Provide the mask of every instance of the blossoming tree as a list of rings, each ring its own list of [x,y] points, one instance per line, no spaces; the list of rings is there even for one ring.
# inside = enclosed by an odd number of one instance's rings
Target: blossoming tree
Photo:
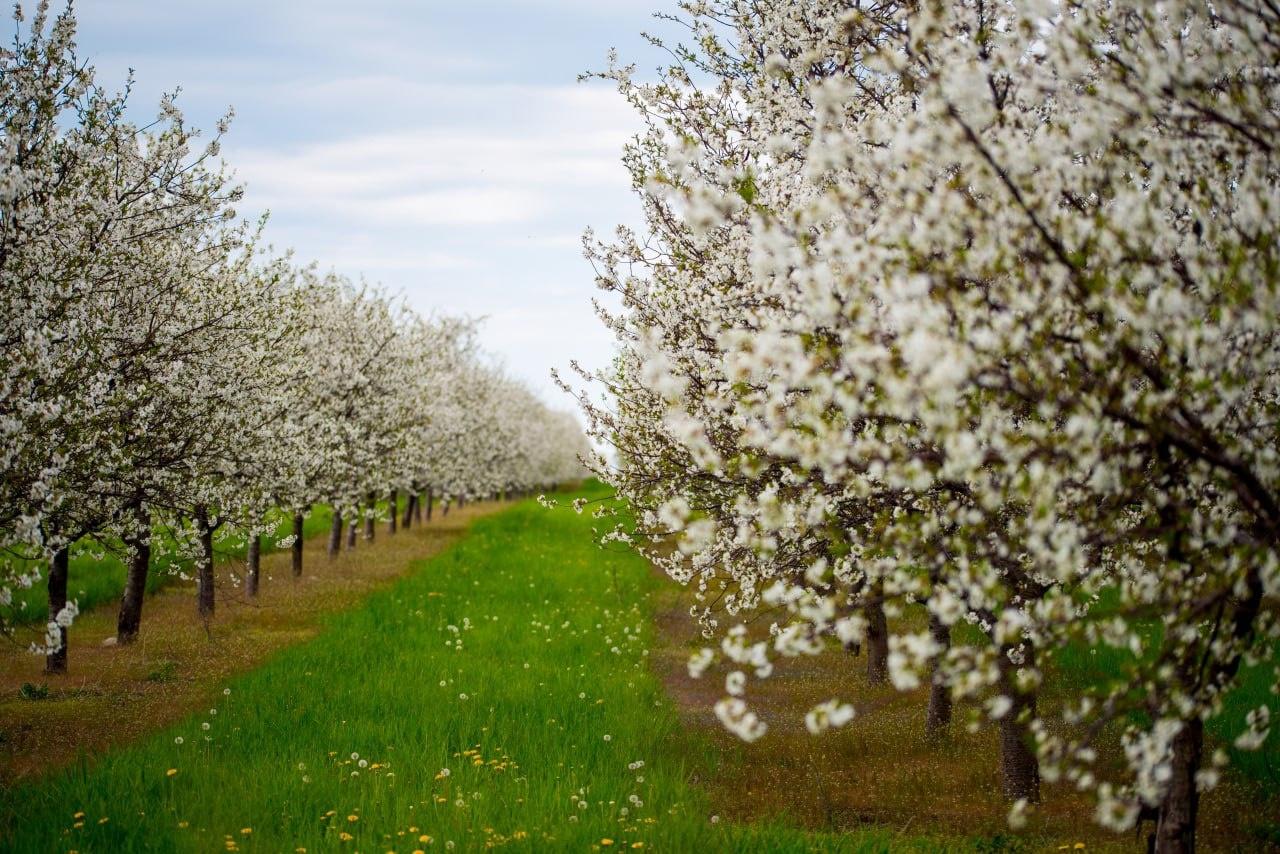
[[[943,730],[953,698],[979,703],[1000,728],[1002,780],[1016,817],[1039,796],[1041,776],[1097,792],[1100,822],[1120,829],[1154,813],[1156,850],[1192,850],[1198,793],[1214,784],[1224,753],[1204,765],[1204,730],[1244,665],[1271,658],[1276,642],[1277,538],[1275,163],[1277,14],[1250,4],[779,2],[683,3],[695,48],[672,47],[678,62],[649,84],[617,64],[606,73],[649,121],[624,157],[644,204],[648,233],[587,245],[603,287],[622,295],[622,311],[603,314],[622,350],[615,368],[592,378],[608,390],[604,404],[581,396],[595,435],[617,451],[595,465],[638,510],[643,541],[678,543],[675,555],[652,554],[676,579],[696,584],[705,629],[724,634],[720,652],[735,665],[717,712],[743,738],[761,737],[766,727],[745,702],[746,671],[767,678],[773,657],[819,653],[827,636],[868,648],[869,675],[908,689],[930,679],[930,729]],[[1116,673],[1048,708],[1039,694],[1057,651],[1084,646],[1121,650]],[[765,641],[717,621],[713,599],[733,615],[768,606],[785,614]],[[1096,763],[1099,739],[1120,730],[1126,771],[1111,775]],[[1234,744],[1254,748],[1266,737],[1270,710],[1260,706]],[[850,717],[836,700],[809,713],[814,731]],[[985,643],[952,644],[950,627],[964,620],[981,628]]]

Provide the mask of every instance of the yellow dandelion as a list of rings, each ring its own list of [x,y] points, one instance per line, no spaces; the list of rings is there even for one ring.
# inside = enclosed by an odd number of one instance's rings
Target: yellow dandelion
[[[610,838],[602,838],[599,844],[606,847],[614,845],[614,841]]]
[[[359,821],[359,815],[351,814],[347,816],[348,822],[353,823]]]
[[[419,830],[419,828],[415,826],[410,826],[407,830],[411,833],[417,833]]]
[[[240,830],[241,835],[245,835],[246,836],[252,834],[252,828],[248,827],[245,827]]]
[[[166,777],[173,777],[178,773],[178,769],[175,768],[171,768],[166,771]]]
[[[339,839],[344,842],[354,839],[353,835],[344,831],[339,833]]]
[[[101,825],[106,824],[109,820],[109,818],[104,816],[98,820],[98,824]]]
[[[432,837],[428,835],[424,834],[418,837],[418,841],[425,844],[430,844],[432,841]]]
[[[82,811],[77,811],[72,818],[77,819],[82,819],[85,817],[85,813]]]
[[[85,825],[83,821],[77,821],[73,824],[73,828],[81,828]]]
[[[424,853],[426,852],[421,849],[416,849],[411,853],[414,854],[426,854]]]
[[[642,841],[639,841],[632,843],[631,848],[634,849],[640,849],[644,847],[644,843]]]

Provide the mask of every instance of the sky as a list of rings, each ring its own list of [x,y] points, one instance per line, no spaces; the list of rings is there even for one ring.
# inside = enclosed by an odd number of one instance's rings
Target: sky
[[[578,83],[579,73],[604,68],[610,47],[645,69],[662,61],[639,33],[663,29],[651,13],[671,10],[675,0],[367,0],[357,3],[322,0],[78,0],[78,53],[96,67],[101,85],[118,89],[133,68],[132,110],[140,120],[153,116],[161,94],[182,87],[177,103],[192,124],[210,130],[229,106],[236,113],[222,153],[247,188],[241,214],[271,213],[266,238],[278,249],[292,248],[299,260],[382,284],[424,314],[437,311],[483,317],[481,343],[551,403],[569,409],[573,402],[549,380],[551,367],[566,371],[570,358],[592,368],[608,363],[612,351],[608,335],[593,313],[590,300],[598,294],[590,265],[581,255],[581,234],[588,225],[605,235],[619,224],[640,225],[640,209],[620,160],[622,146],[640,123],[618,92],[602,82]]]

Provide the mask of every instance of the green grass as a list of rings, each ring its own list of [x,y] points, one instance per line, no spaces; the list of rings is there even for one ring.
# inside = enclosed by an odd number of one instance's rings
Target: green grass
[[[940,850],[938,841],[883,832],[820,837],[777,825],[738,827],[714,821],[690,776],[713,766],[710,746],[683,731],[646,659],[652,633],[648,597],[658,583],[643,560],[626,551],[601,551],[592,543],[589,514],[575,515],[564,496],[554,512],[529,501],[476,523],[466,539],[356,609],[335,617],[318,639],[285,651],[266,666],[231,682],[215,708],[139,743],[0,796],[0,848],[9,851],[222,851],[230,839],[240,851],[364,851],[480,850],[490,841],[523,850],[588,850],[611,838],[613,851],[639,843],[659,850],[828,851]]]
[[[1280,738],[1270,737],[1255,751],[1241,751],[1232,745],[1234,738],[1244,730],[1247,713],[1263,705],[1275,706],[1275,695],[1270,691],[1275,679],[1273,662],[1266,661],[1240,670],[1234,687],[1223,696],[1221,712],[1206,723],[1209,752],[1218,747],[1224,747],[1230,756],[1233,772],[1272,791],[1280,790]],[[1134,662],[1133,654],[1127,650],[1105,645],[1094,647],[1076,643],[1057,648],[1046,658],[1051,662],[1052,680],[1049,690],[1069,691],[1092,686],[1113,686],[1131,672]],[[1155,621],[1138,627],[1148,650],[1157,649],[1163,634],[1163,626]],[[1146,714],[1133,712],[1116,726],[1131,722],[1143,726],[1148,724]],[[1110,608],[1109,602],[1104,597],[1103,608]]]
[[[117,544],[104,544],[87,538],[73,545],[69,562],[68,595],[83,611],[104,603],[118,601],[124,588],[126,569]],[[190,561],[177,558],[172,537],[162,529],[157,529],[154,536],[153,555],[147,585],[148,594],[179,578],[181,573],[190,570]],[[16,625],[43,623],[48,619],[46,587],[41,583],[29,588],[16,590],[10,613]],[[241,530],[222,526],[215,536],[215,554],[219,560],[244,559],[248,540]],[[282,511],[275,511],[269,521],[273,528],[261,537],[263,555],[278,549],[280,542],[292,534],[292,517]],[[324,505],[315,505],[304,521],[304,538],[327,533],[332,520],[332,509]],[[386,511],[386,501],[378,503],[379,511]],[[402,513],[404,500],[399,504]]]

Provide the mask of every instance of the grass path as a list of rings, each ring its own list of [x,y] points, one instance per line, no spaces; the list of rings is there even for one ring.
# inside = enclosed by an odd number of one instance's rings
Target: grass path
[[[478,850],[505,845],[522,850],[831,851],[940,850],[938,843],[880,832],[826,837],[770,825],[740,827],[713,821],[703,794],[690,783],[715,761],[708,740],[685,734],[647,659],[653,640],[649,597],[660,583],[633,554],[600,552],[589,538],[590,519],[565,507],[549,512],[528,502],[474,523],[467,537],[359,607],[333,617],[318,637],[276,653],[266,665],[226,682],[203,713],[187,715],[143,741],[5,793],[0,848],[15,851],[355,851]]]
[[[44,660],[16,644],[0,645],[0,801],[16,780],[65,766],[83,755],[98,755],[113,745],[129,744],[199,708],[207,709],[229,677],[263,663],[277,649],[315,637],[328,615],[358,603],[371,591],[384,588],[407,571],[412,559],[437,554],[458,540],[473,520],[501,508],[496,503],[455,509],[447,516],[390,536],[380,527],[372,544],[363,541],[331,562],[326,556],[323,532],[305,541],[303,577],[294,581],[287,552],[263,556],[261,594],[249,602],[233,577],[244,565],[231,559],[217,564],[217,613],[207,633],[196,616],[193,584],[171,582],[145,599],[140,640],[130,647],[103,647],[102,642],[116,633],[114,601],[79,616],[70,633],[69,674],[53,677],[43,673]],[[48,688],[49,698],[36,701],[23,698],[19,690],[24,683]]]

